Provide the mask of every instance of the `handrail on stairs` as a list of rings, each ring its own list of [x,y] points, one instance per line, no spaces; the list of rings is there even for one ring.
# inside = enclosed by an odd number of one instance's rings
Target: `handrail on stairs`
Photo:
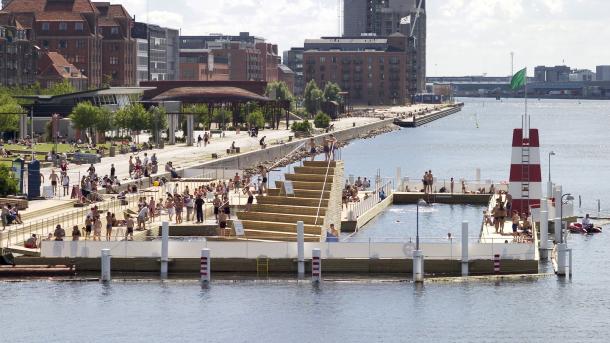
[[[333,158],[332,160],[329,155],[329,158],[328,163],[326,168],[325,177],[323,184],[317,209],[314,225],[317,225],[317,222],[319,215],[322,200],[325,189],[325,186],[327,182],[328,178],[328,174],[330,166],[331,161],[335,160],[334,159],[334,150],[335,142],[332,142],[330,147],[330,151],[333,155],[332,154]]]

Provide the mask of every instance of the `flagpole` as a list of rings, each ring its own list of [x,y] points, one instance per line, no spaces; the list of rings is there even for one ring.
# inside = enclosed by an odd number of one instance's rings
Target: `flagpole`
[[[529,138],[529,122],[527,110],[527,68],[525,73],[524,92],[524,100],[525,110],[523,131],[523,137],[525,138]]]

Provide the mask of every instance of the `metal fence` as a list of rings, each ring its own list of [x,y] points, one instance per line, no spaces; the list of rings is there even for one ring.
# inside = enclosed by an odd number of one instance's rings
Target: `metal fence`
[[[355,202],[351,202],[347,204],[348,220],[355,220],[364,213],[386,198],[390,196],[394,192],[393,185],[393,180],[381,182],[375,186],[373,190],[369,191],[365,191],[364,198],[359,201]],[[382,190],[384,195],[382,200]]]

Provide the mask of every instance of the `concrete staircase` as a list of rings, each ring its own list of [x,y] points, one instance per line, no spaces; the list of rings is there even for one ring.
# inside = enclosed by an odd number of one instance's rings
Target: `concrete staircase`
[[[340,192],[343,180],[343,163],[339,161],[331,161],[328,168],[329,163],[322,161],[305,161],[303,167],[294,167],[294,174],[286,174],[284,179],[292,181],[294,191],[294,195],[287,196],[284,191],[284,181],[275,181],[276,188],[269,189],[267,195],[257,197],[257,204],[253,205],[251,211],[245,212],[237,212],[237,217],[243,224],[246,239],[250,240],[273,241],[296,241],[296,221],[304,221],[305,241],[312,242],[320,241],[325,239],[325,229],[331,213],[330,209],[336,200],[337,188],[339,192],[338,204],[340,207]],[[340,225],[340,215],[337,223]],[[235,235],[234,228],[231,236]],[[234,227],[232,221],[229,226]]]

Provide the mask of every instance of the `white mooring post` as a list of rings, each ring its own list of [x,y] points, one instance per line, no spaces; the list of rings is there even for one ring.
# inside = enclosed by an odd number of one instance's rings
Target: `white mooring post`
[[[211,271],[210,267],[211,263],[210,254],[210,249],[206,248],[205,248],[201,250],[200,269],[200,279],[202,283],[209,283],[211,278]]]
[[[312,273],[312,282],[315,283],[320,283],[321,279],[322,268],[321,265],[321,250],[318,248],[314,248],[316,249],[312,249],[312,265],[311,269]]]
[[[110,249],[102,249],[101,252],[101,281],[103,282],[107,282],[111,281],[111,260]]]
[[[548,241],[548,213],[546,203],[546,199],[542,199],[542,205],[540,213],[540,245],[539,250],[540,254],[540,258],[545,260],[548,259],[548,248],[549,250]]]
[[[395,187],[395,191],[402,191],[402,180],[401,171],[401,167],[397,167],[396,170],[396,178]]]
[[[304,221],[297,221],[297,248],[298,278],[301,279],[304,277],[305,270],[304,251]]]
[[[169,260],[168,255],[169,233],[169,223],[165,220],[162,224],[162,228],[161,233],[162,233],[161,256],[161,264],[160,275],[161,279],[166,279],[168,276],[168,264]]]
[[[561,237],[562,233],[561,220],[558,216],[559,216],[558,210],[556,208],[556,217],[554,220],[554,232],[555,241],[556,243],[560,243],[562,241]]]
[[[424,280],[424,274],[423,255],[423,251],[419,250],[413,250],[413,281],[417,283],[425,281]]]
[[[557,246],[557,275],[562,276],[568,275],[567,274],[567,245],[564,241],[564,243],[558,243]]]
[[[462,226],[462,231],[461,254],[461,270],[462,276],[469,276],[469,252],[468,225],[468,221],[463,221]]]

